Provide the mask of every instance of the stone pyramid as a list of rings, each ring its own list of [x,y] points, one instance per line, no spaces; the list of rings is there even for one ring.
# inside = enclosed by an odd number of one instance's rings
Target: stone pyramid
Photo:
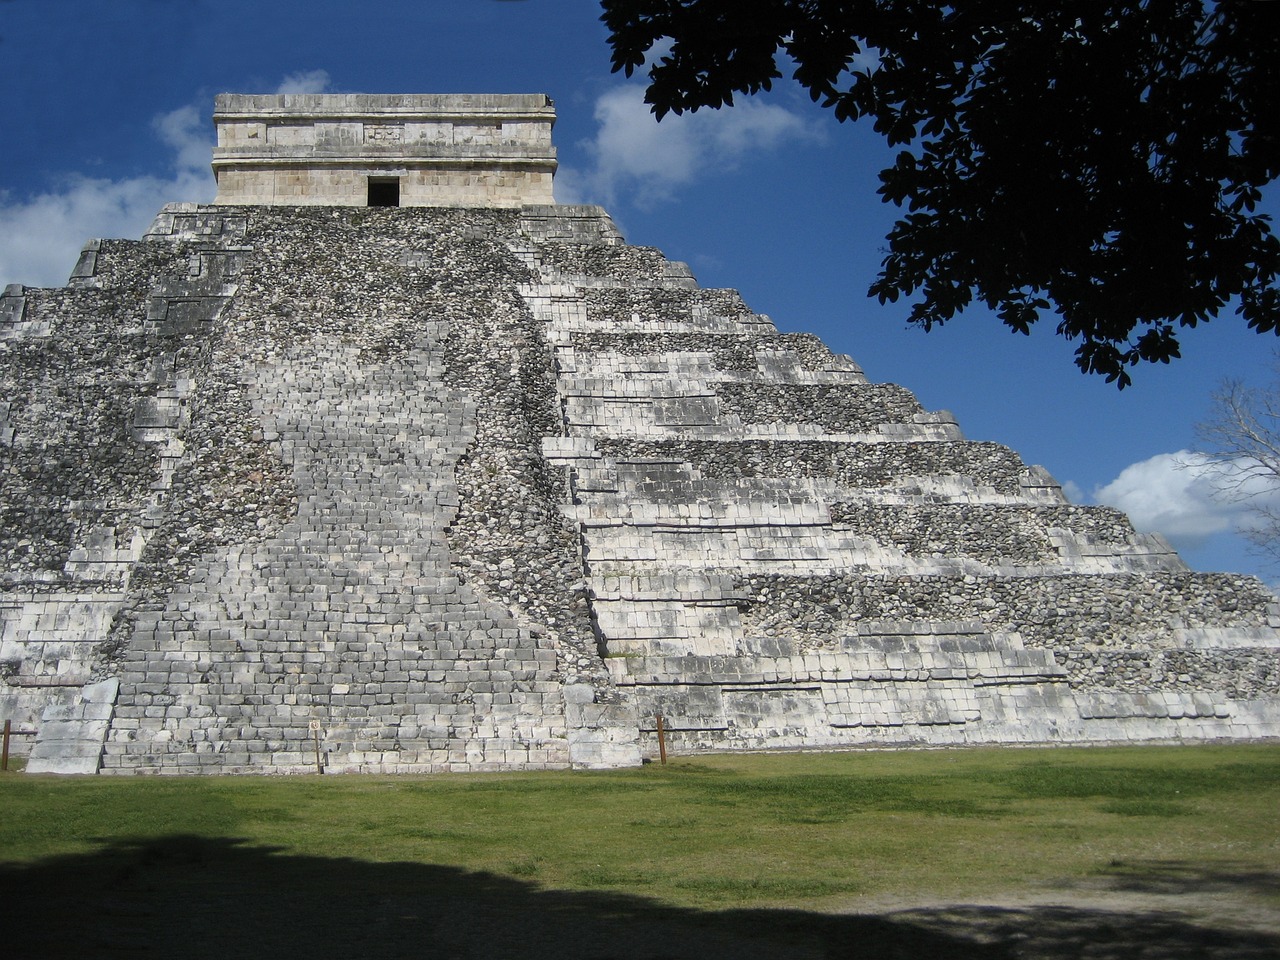
[[[477,770],[631,765],[657,753],[657,717],[673,751],[1280,737],[1280,609],[1255,578],[1190,572],[1162,539],[1140,534],[1114,509],[1069,504],[1052,478],[999,444],[967,442],[949,414],[924,411],[906,388],[869,383],[855,364],[807,334],[781,334],[730,290],[700,289],[684,265],[624,241],[603,209],[550,203],[552,106],[545,97],[220,96],[216,204],[166,206],[142,241],[90,241],[64,289],[6,288],[0,305],[0,709],[32,771],[127,773]]]

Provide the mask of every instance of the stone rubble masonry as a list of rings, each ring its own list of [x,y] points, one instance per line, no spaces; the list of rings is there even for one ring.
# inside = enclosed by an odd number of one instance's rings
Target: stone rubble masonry
[[[676,749],[1155,740],[1273,736],[1280,734],[1280,640],[1276,599],[1255,578],[1191,573],[1160,537],[1140,534],[1114,509],[1069,505],[1051,476],[997,444],[968,442],[947,412],[925,412],[902,387],[870,384],[850,358],[832,355],[816,338],[778,334],[768,318],[751,314],[734,291],[699,290],[683,266],[578,227],[581,242],[547,236],[512,246],[541,281],[521,288],[532,312],[547,324],[565,423],[564,436],[544,440],[544,453],[570,470],[568,514],[580,524],[602,650],[616,684],[634,703],[650,756],[659,713]]]
[[[0,306],[0,718],[13,719],[33,770],[88,773],[288,772],[327,771],[408,772],[622,766],[657,754],[656,717],[662,715],[672,750],[1167,740],[1280,737],[1280,631],[1276,598],[1252,577],[1191,573],[1161,538],[1139,534],[1113,509],[1068,504],[1053,479],[1000,444],[968,442],[949,413],[924,411],[905,388],[869,383],[858,366],[809,335],[781,334],[730,290],[706,290],[655,249],[627,245],[600,208],[546,205],[378,209],[225,204],[166,206],[142,241],[91,241],[64,289],[6,288]]]
[[[217,96],[214,119],[218,137],[213,159],[218,204],[366,206],[370,180],[396,183],[399,206],[519,206],[532,203],[550,203],[556,161],[551,136],[555,107],[545,95],[417,95],[305,94],[253,95],[224,94]]]

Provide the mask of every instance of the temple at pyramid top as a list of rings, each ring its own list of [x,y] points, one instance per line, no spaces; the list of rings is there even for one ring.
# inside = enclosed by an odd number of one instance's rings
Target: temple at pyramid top
[[[297,205],[507,207],[552,203],[552,179],[557,165],[550,135],[555,116],[553,101],[544,94],[498,95],[224,94],[217,96],[214,117],[218,137],[212,163],[218,186],[216,203],[234,205]]]

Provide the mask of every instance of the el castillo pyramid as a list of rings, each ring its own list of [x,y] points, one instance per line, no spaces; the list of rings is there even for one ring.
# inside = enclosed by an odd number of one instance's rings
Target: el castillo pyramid
[[[1118,511],[1069,504],[1050,475],[997,444],[966,441],[948,413],[924,411],[906,388],[868,382],[856,364],[809,335],[782,334],[731,290],[700,288],[684,265],[624,241],[602,208],[553,204],[552,104],[545,96],[222,95],[215,106],[217,202],[166,206],[142,240],[91,240],[63,289],[6,288],[0,306],[0,711],[31,771],[126,773],[475,770],[629,765],[656,754],[659,715],[672,751],[1280,737],[1280,608],[1255,578],[1191,572],[1161,538],[1138,534]]]

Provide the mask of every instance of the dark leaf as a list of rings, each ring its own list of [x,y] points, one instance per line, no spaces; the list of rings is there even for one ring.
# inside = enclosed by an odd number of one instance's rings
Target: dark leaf
[[[1266,216],[1255,213],[1280,170],[1280,2],[1159,0],[1143,3],[1089,0],[1052,4],[997,0],[944,5],[916,0],[602,0],[614,71],[640,70],[656,46],[669,52],[649,68],[648,100],[656,116],[732,104],[734,96],[771,89],[780,51],[794,63],[793,78],[840,121],[868,118],[889,144],[907,146],[880,176],[879,196],[906,210],[888,234],[889,253],[868,293],[884,304],[914,297],[907,319],[928,329],[953,317],[976,297],[996,306],[1001,323],[1024,334],[1045,310],[1059,314],[1058,334],[1077,342],[1076,365],[1124,388],[1139,363],[1167,363],[1181,355],[1173,329],[1205,323],[1233,301],[1247,326],[1261,333],[1280,333],[1280,245]],[[854,59],[873,51],[874,65]]]

